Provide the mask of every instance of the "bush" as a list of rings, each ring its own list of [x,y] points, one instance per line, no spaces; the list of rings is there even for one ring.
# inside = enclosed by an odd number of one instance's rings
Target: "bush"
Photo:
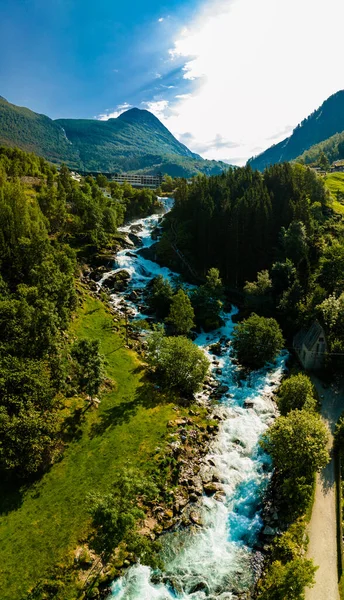
[[[317,567],[314,566],[313,561],[301,558],[297,558],[284,564],[279,561],[275,561],[271,564],[267,575],[259,586],[258,600],[304,600],[305,597],[304,588],[312,586],[315,584],[314,575]]]
[[[190,397],[199,390],[207,374],[209,367],[209,362],[203,352],[190,340],[182,336],[174,337],[166,337],[160,329],[150,336],[148,343],[148,360],[152,368],[154,368],[157,377],[163,386],[168,389],[175,388]]]
[[[283,347],[284,341],[280,327],[275,319],[261,317],[256,314],[252,314],[249,318],[240,323],[235,327],[232,344],[233,351],[240,364],[248,367],[257,369],[263,367],[266,363],[274,360]]]
[[[293,410],[286,416],[279,417],[263,436],[261,441],[261,445],[272,457],[276,469],[280,472],[286,472],[293,473],[300,476],[310,475],[315,472],[321,470],[327,463],[329,459],[329,454],[327,449],[328,437],[328,431],[320,416],[305,411]]]
[[[314,387],[309,377],[304,374],[300,373],[290,377],[284,381],[279,388],[277,401],[279,409],[282,415],[286,415],[290,411],[296,409],[304,409],[311,412],[316,410],[317,405],[317,401],[314,396],[315,392]]]

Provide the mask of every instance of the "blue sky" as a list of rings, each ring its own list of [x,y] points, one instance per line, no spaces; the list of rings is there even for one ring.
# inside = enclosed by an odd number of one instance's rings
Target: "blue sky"
[[[342,47],[342,24],[344,20],[344,0],[311,0],[144,0],[0,0],[0,94],[15,104],[25,106],[54,118],[106,118],[117,115],[129,106],[149,109],[161,119],[175,136],[204,157],[242,165],[250,157],[286,137],[297,123],[319,106],[329,95],[343,88]]]
[[[150,100],[161,92],[168,96],[168,86],[177,85],[184,88],[181,71],[177,64],[167,64],[168,50],[173,43],[173,37],[183,21],[191,17],[197,3],[183,0],[170,0],[166,3],[159,0],[132,0],[125,2],[109,0],[0,0],[0,55],[7,58],[0,61],[0,94],[13,103],[24,105],[55,118],[62,117],[91,117],[125,102],[137,104]]]

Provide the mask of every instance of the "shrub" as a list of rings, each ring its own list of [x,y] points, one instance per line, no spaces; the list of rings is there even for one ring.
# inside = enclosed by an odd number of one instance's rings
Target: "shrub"
[[[199,390],[207,374],[209,367],[209,362],[203,352],[190,340],[182,336],[174,337],[166,337],[160,329],[150,336],[148,343],[148,360],[151,366],[155,371],[157,377],[163,386],[168,389],[175,388],[190,397]]]
[[[304,409],[311,412],[316,410],[317,402],[314,396],[314,387],[309,377],[304,374],[300,373],[290,377],[284,381],[279,388],[277,401],[279,409],[282,415],[286,415],[290,411],[296,409]]]
[[[319,415],[297,410],[293,410],[286,416],[279,417],[263,436],[261,441],[261,445],[272,457],[275,466],[278,471],[293,473],[300,476],[309,475],[322,469],[327,463],[329,459],[329,454],[327,449],[328,437],[328,432],[324,423]]]
[[[301,558],[297,558],[284,564],[279,561],[275,561],[271,564],[266,577],[261,583],[259,587],[258,600],[304,600],[305,597],[304,588],[312,586],[315,584],[314,575],[317,568],[314,566],[313,561]]]
[[[252,368],[261,368],[266,363],[274,360],[283,347],[284,341],[280,327],[275,319],[261,317],[256,314],[252,314],[249,318],[240,323],[235,327],[232,344],[235,356],[242,365]]]

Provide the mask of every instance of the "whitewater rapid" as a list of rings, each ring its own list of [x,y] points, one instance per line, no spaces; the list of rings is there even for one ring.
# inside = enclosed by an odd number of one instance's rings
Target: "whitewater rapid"
[[[279,385],[284,372],[287,353],[282,353],[275,363],[262,370],[253,372],[246,379],[240,379],[240,371],[232,361],[230,353],[230,340],[234,326],[232,318],[238,311],[234,307],[231,312],[222,314],[224,325],[216,331],[200,334],[194,342],[206,353],[211,362],[212,374],[222,387],[223,393],[219,403],[221,418],[218,432],[210,447],[205,460],[212,468],[225,493],[222,501],[204,495],[201,499],[203,526],[192,527],[162,536],[164,573],[153,573],[150,568],[139,564],[129,568],[124,576],[113,583],[110,598],[118,600],[234,600],[238,594],[248,593],[253,586],[255,575],[253,565],[254,549],[262,524],[259,507],[271,474],[270,458],[260,450],[258,443],[260,437],[276,416],[273,395]],[[118,306],[131,291],[143,288],[152,278],[160,274],[175,282],[177,274],[137,254],[137,250],[126,249],[117,253],[114,271],[126,269],[131,275],[129,287],[123,294],[117,294],[112,297],[113,303]],[[134,230],[146,249],[153,244],[152,233],[158,225],[161,215],[153,215],[120,228],[125,235]],[[221,344],[222,356],[213,356],[208,347],[217,342]],[[135,304],[129,301],[133,314],[143,318]],[[163,199],[165,212],[171,208],[171,201]],[[206,396],[198,395],[201,402]],[[100,283],[108,277],[107,273]]]

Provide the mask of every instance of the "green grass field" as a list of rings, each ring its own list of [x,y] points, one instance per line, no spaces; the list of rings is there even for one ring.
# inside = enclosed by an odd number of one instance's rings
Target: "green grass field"
[[[325,184],[331,193],[332,198],[333,202],[333,208],[336,212],[340,214],[344,214],[344,173],[332,173],[325,176]]]
[[[171,404],[162,402],[150,385],[143,382],[143,372],[134,353],[126,349],[122,337],[112,329],[112,316],[100,301],[87,296],[72,325],[70,333],[75,337],[101,340],[101,351],[106,360],[106,375],[115,382],[112,390],[102,394],[99,409],[91,409],[86,412],[72,440],[64,452],[62,460],[56,464],[36,483],[28,488],[15,491],[3,490],[0,499],[0,591],[0,600],[20,600],[39,578],[44,576],[57,564],[72,564],[75,546],[89,533],[90,522],[87,510],[86,495],[91,491],[107,491],[116,472],[130,463],[133,468],[149,471],[153,464],[152,459],[153,450],[166,439],[167,421],[176,416]],[[74,583],[66,586],[65,600],[70,600],[78,597]]]

